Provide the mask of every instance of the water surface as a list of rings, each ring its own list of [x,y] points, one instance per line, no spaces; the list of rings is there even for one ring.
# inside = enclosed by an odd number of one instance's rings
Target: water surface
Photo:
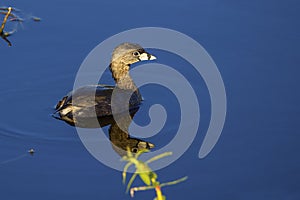
[[[108,37],[128,29],[147,26],[154,26],[170,28],[183,32],[202,44],[217,64],[225,84],[228,101],[228,109],[226,121],[222,136],[212,152],[205,159],[199,160],[197,155],[210,119],[210,103],[208,91],[201,77],[197,76],[186,61],[165,52],[153,50],[160,62],[176,68],[188,78],[197,91],[201,109],[201,117],[200,128],[193,144],[181,158],[168,167],[157,172],[162,182],[172,180],[186,175],[190,178],[184,183],[163,189],[169,199],[182,199],[188,197],[192,199],[299,199],[300,162],[298,153],[300,149],[298,132],[300,115],[299,100],[299,38],[299,3],[295,1],[217,1],[178,1],[166,2],[154,1],[148,2],[113,1],[101,2],[95,0],[81,1],[30,1],[13,1],[14,6],[29,14],[39,16],[44,20],[40,23],[26,23],[11,39],[14,47],[8,48],[4,42],[0,40],[0,106],[2,114],[0,125],[0,191],[3,199],[71,199],[75,200],[88,199],[130,199],[121,181],[121,173],[105,166],[93,158],[84,147],[78,137],[75,128],[51,117],[54,104],[73,87],[74,79],[82,61],[93,48]],[[179,118],[178,103],[172,94],[164,88],[153,85],[141,88],[145,103],[135,117],[137,123],[146,125],[150,121],[146,111],[153,103],[165,104],[169,114],[168,122],[161,132],[150,139],[158,148],[162,147],[172,139],[178,127]],[[136,199],[152,199],[153,191],[136,193]],[[108,71],[102,78],[103,82],[112,84],[111,76]],[[33,147],[37,152],[32,157],[25,152]],[[0,5],[12,5],[11,1],[5,0]]]

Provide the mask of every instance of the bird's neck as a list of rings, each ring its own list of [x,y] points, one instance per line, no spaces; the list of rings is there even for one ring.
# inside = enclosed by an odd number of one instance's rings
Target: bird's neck
[[[129,69],[130,65],[122,63],[113,63],[115,62],[111,63],[110,68],[111,71],[117,87],[121,89],[131,90],[139,92],[138,91],[138,89],[132,79],[129,73]]]

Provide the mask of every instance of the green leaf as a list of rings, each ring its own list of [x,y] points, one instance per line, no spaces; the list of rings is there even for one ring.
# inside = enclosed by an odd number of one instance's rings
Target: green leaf
[[[126,180],[126,175],[128,168],[133,164],[131,163],[127,163],[124,168],[122,175],[123,179],[123,184],[125,184]]]
[[[188,178],[186,175],[185,177],[178,179],[174,181],[169,182],[160,184],[160,187],[169,186],[170,185],[174,185],[184,181]]]
[[[150,177],[148,173],[139,173],[140,178],[142,179],[145,184],[149,186],[150,184],[151,186],[151,181]]]
[[[126,192],[127,194],[133,182],[137,175],[137,173],[134,173],[129,181],[127,187]]]
[[[163,153],[153,157],[145,162],[145,164],[148,164],[152,162],[162,158],[168,156],[172,155],[172,152],[166,152],[164,153]]]

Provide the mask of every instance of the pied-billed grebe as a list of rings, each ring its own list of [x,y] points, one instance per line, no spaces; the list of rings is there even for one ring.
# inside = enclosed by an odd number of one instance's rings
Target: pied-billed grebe
[[[129,105],[129,110],[134,109],[139,106],[142,100],[140,93],[129,74],[130,65],[137,62],[147,60],[154,60],[156,57],[148,53],[138,44],[124,43],[116,47],[113,52],[110,65],[110,70],[115,81],[116,85],[115,87],[98,85],[81,87],[61,99],[56,106],[56,113],[59,113],[61,119],[72,122],[76,121],[73,117],[84,118],[94,117],[96,112],[96,117],[112,116],[111,102],[112,92],[116,88],[119,94],[117,101],[120,103]],[[129,94],[131,95],[129,102],[125,102],[122,98],[122,92],[125,96]]]

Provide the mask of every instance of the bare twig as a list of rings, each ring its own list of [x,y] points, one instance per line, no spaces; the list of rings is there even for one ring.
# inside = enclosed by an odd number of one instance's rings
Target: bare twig
[[[4,31],[5,25],[12,11],[12,9],[13,8],[9,7],[7,8],[7,12],[3,20],[2,24],[0,28],[0,35],[8,44],[10,46],[12,45],[10,41],[6,38],[12,34],[13,33],[8,33]]]
[[[5,31],[5,26],[6,26],[8,22],[21,23],[22,23],[28,20],[19,16],[16,13],[20,12],[22,14],[20,10],[12,7],[0,7],[0,15],[5,15],[0,28],[0,37],[7,42],[10,47],[12,45],[8,38],[10,36],[17,31],[15,29],[11,31]],[[41,18],[33,16],[31,16],[30,19],[31,20],[35,22],[37,22],[41,21]]]
[[[13,8],[9,7],[7,12],[3,20],[0,30],[0,32],[3,32],[5,25],[9,16],[10,16],[12,9]]]

